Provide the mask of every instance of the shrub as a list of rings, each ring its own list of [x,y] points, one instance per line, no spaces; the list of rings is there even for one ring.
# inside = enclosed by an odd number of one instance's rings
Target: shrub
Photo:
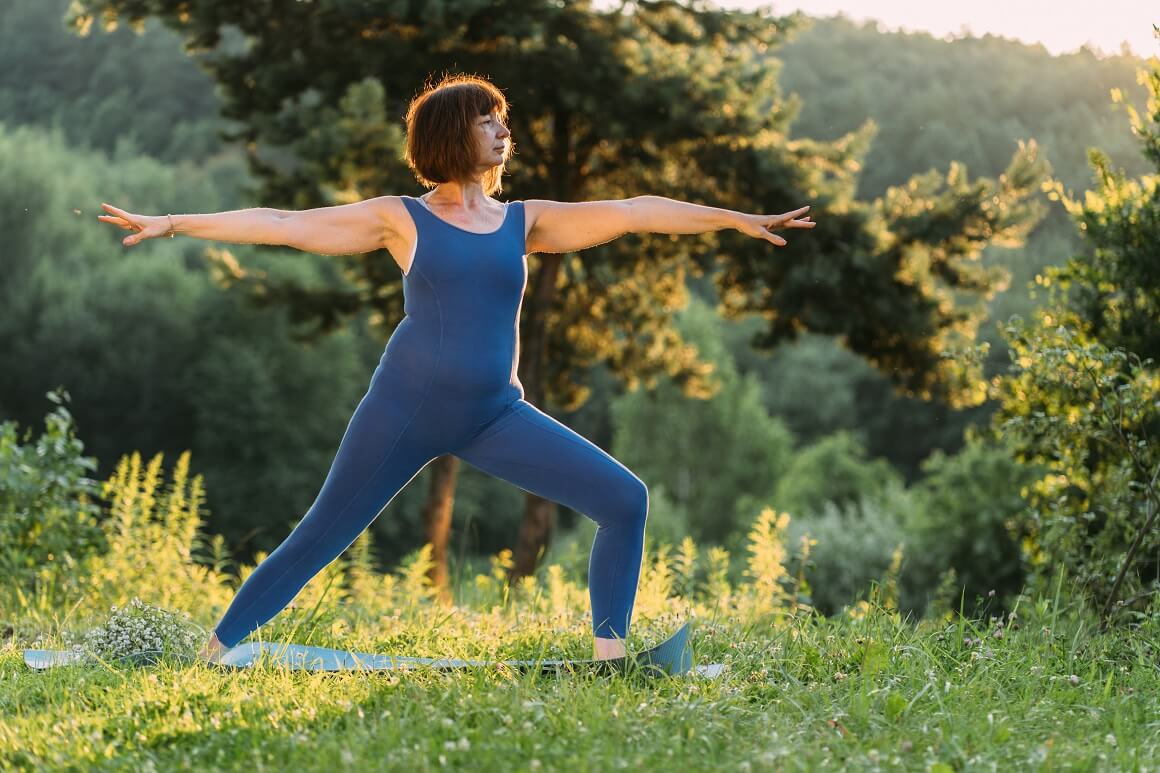
[[[880,459],[868,460],[863,446],[856,436],[846,431],[840,431],[808,446],[795,454],[789,468],[778,484],[773,500],[777,507],[800,517],[810,513],[820,512],[827,503],[832,503],[842,510],[861,511],[863,501],[880,497],[888,486],[900,484],[900,477],[887,461]]]
[[[967,442],[957,455],[950,456],[937,450],[921,464],[926,477],[912,487],[915,505],[906,528],[914,540],[909,575],[917,585],[934,588],[947,581],[946,572],[953,569],[956,585],[952,592],[957,599],[963,590],[968,604],[976,597],[987,597],[994,590],[999,607],[1008,608],[1023,588],[1026,576],[1026,564],[1022,549],[1026,503],[1019,492],[1036,478],[1033,468],[1017,463],[1010,448],[969,433]]]
[[[0,423],[0,575],[20,587],[27,588],[39,580],[49,584],[65,581],[75,584],[78,561],[105,546],[96,517],[101,507],[94,500],[98,493],[96,482],[86,476],[98,466],[96,460],[83,455],[84,444],[76,435],[72,416],[64,404],[69,399],[67,391],[59,390],[46,395],[58,407],[45,417],[45,430],[33,444],[30,430],[20,437],[15,422]]]
[[[844,509],[833,503],[826,503],[821,511],[798,517],[788,525],[786,540],[790,544],[800,544],[803,539],[811,539],[809,562],[805,568],[812,606],[824,615],[832,615],[855,603],[871,582],[883,576],[890,566],[896,549],[907,541],[904,531],[905,516],[900,513],[899,500],[906,495],[898,492],[891,502],[861,501],[857,507]],[[917,599],[904,580],[899,608],[922,609],[925,600]]]

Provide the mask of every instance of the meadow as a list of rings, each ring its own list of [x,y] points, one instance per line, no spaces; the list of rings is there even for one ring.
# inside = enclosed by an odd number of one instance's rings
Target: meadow
[[[813,611],[784,540],[789,515],[763,511],[749,534],[743,582],[730,582],[721,547],[703,554],[692,544],[648,546],[629,644],[634,651],[663,639],[681,620],[692,620],[696,663],[725,663],[721,677],[572,674],[556,678],[489,668],[460,672],[299,673],[262,664],[236,673],[167,658],[149,666],[105,662],[33,671],[22,662],[23,647],[57,648],[107,614],[105,604],[141,597],[207,625],[230,593],[231,580],[192,555],[212,548],[201,540],[198,485],[182,458],[165,483],[160,456],[146,466],[137,455],[124,459],[104,491],[118,508],[105,527],[111,548],[31,597],[9,586],[1,610],[9,628],[0,659],[0,763],[5,769],[260,770],[378,769],[643,770],[993,769],[1150,770],[1159,750],[1155,614],[1104,635],[1060,575],[1052,592],[1020,599],[1007,614],[968,617],[951,608],[917,623],[898,614],[894,598],[897,564],[841,615],[825,617]],[[392,573],[370,571],[371,546],[366,534],[262,631],[262,638],[385,653],[490,659],[591,656],[586,588],[557,562],[512,588],[502,580],[511,555],[500,554],[444,602],[426,579],[430,550],[419,550]]]

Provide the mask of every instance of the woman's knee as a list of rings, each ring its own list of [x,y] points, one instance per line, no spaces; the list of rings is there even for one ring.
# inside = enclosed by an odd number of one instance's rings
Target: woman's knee
[[[619,524],[626,524],[643,530],[649,506],[648,488],[637,476],[630,474],[619,480],[617,484],[606,490],[607,497],[605,510],[597,515],[605,519],[612,520]]]

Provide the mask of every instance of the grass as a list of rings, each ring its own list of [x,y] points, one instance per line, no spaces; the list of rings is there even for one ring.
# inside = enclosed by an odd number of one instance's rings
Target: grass
[[[55,770],[440,770],[827,770],[836,768],[926,770],[1155,770],[1160,751],[1157,614],[1100,635],[1089,605],[1067,595],[1061,579],[1051,595],[1023,596],[1012,614],[973,620],[951,614],[914,622],[895,613],[900,551],[881,585],[844,614],[826,618],[803,605],[802,552],[796,581],[783,543],[788,516],[765,509],[754,519],[742,581],[730,571],[730,556],[721,547],[702,552],[687,538],[677,548],[646,549],[628,644],[634,652],[659,642],[690,618],[697,664],[726,663],[721,678],[518,674],[498,670],[314,673],[264,666],[234,673],[198,664],[67,666],[36,673],[23,664],[23,648],[65,648],[65,635],[100,622],[96,612],[138,597],[160,608],[185,610],[206,627],[216,620],[235,594],[236,584],[220,570],[221,540],[210,543],[210,565],[199,562],[200,478],[187,478],[188,454],[180,457],[169,485],[162,486],[160,456],[146,465],[137,455],[124,459],[103,493],[115,506],[104,524],[111,548],[73,566],[43,566],[33,591],[11,582],[0,585],[0,769]],[[587,586],[572,577],[583,555],[550,564],[512,588],[503,582],[511,551],[490,558],[491,570],[455,587],[455,607],[441,604],[426,578],[431,546],[426,546],[392,573],[375,572],[369,532],[302,589],[294,603],[260,629],[263,639],[393,654],[479,659],[586,658],[593,654]]]
[[[22,769],[438,770],[443,768],[495,770],[813,770],[830,768],[932,770],[992,769],[1153,770],[1160,751],[1156,622],[1100,636],[1092,620],[1076,608],[1045,597],[1017,608],[1013,618],[908,622],[875,603],[862,605],[856,617],[703,615],[694,619],[697,663],[725,662],[728,672],[716,681],[691,677],[595,676],[547,677],[496,671],[319,674],[264,668],[230,674],[198,665],[64,667],[34,673],[22,663],[22,649],[34,643],[10,640],[0,652],[0,767]],[[591,656],[585,610],[528,614],[514,605],[488,610],[416,605],[389,619],[369,620],[339,608],[314,619],[304,634],[302,609],[290,609],[270,624],[269,638],[323,645],[415,655],[506,658]],[[672,632],[675,614],[635,620],[629,646],[648,646]]]

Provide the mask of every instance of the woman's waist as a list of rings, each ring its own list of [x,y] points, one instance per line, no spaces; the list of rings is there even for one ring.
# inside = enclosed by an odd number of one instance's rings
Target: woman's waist
[[[402,370],[414,376],[421,374],[429,381],[441,384],[476,384],[484,387],[509,383],[514,369],[513,357],[514,351],[510,345],[498,345],[494,342],[453,342],[410,341],[403,339],[391,339],[385,350],[379,366],[385,370]]]

